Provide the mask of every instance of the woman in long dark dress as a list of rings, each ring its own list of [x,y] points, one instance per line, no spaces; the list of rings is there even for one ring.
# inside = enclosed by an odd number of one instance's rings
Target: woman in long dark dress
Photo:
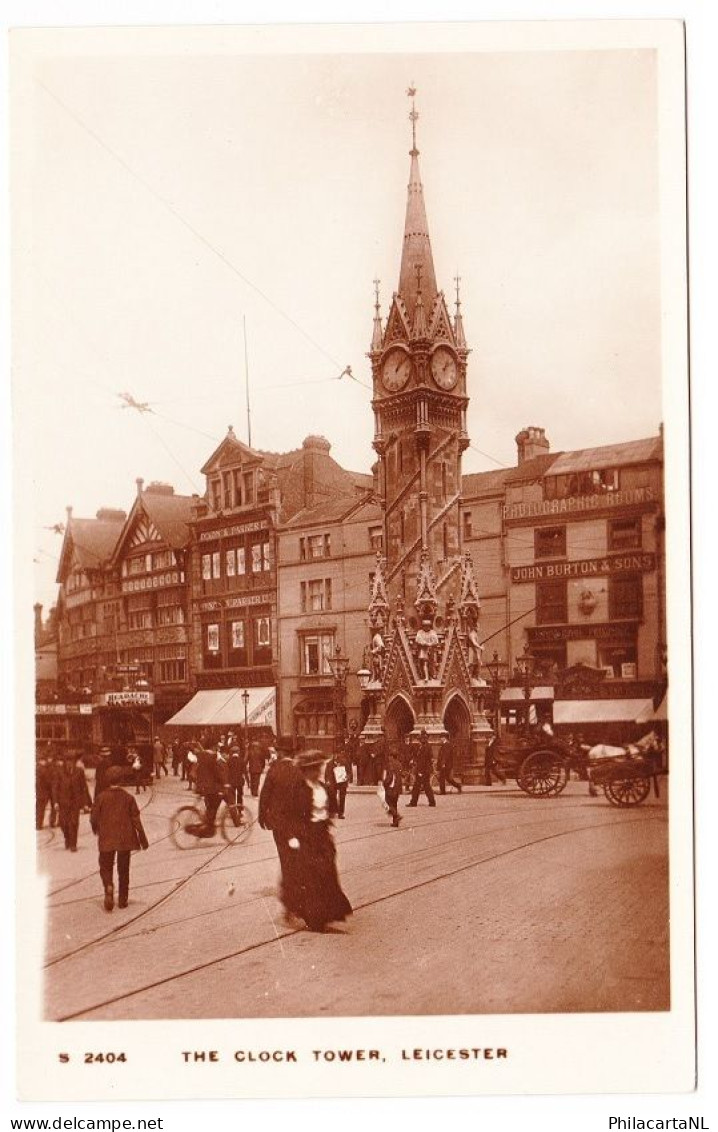
[[[292,835],[288,842],[289,849],[296,853],[296,869],[292,870],[293,905],[298,915],[302,917],[310,930],[321,932],[328,923],[346,920],[353,910],[340,885],[336,867],[336,850],[330,830],[330,814],[328,794],[320,778],[321,769],[326,758],[319,750],[298,752],[295,762],[303,777],[293,794],[291,829]]]

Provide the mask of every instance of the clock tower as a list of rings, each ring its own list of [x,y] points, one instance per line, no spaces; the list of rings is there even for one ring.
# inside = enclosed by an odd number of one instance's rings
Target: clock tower
[[[485,682],[481,676],[483,646],[480,629],[480,603],[470,555],[461,552],[461,457],[469,442],[466,426],[468,352],[461,315],[458,276],[453,318],[437,285],[418,160],[414,90],[410,87],[412,135],[408,195],[399,279],[385,325],[381,317],[378,279],[375,283],[375,317],[369,356],[372,364],[377,490],[384,517],[383,557],[378,554],[368,612],[371,636],[364,681],[366,718],[360,741],[372,745],[386,743],[397,752],[403,743],[429,742],[435,758],[448,735],[453,745],[456,767],[466,783],[484,779],[486,742],[490,734],[484,711]]]
[[[461,483],[461,454],[468,444],[466,428],[466,372],[468,356],[460,308],[457,277],[454,318],[450,317],[444,294],[437,287],[416,144],[417,113],[412,100],[412,146],[403,245],[398,288],[393,295],[386,326],[382,324],[377,280],[373,337],[369,355],[372,365],[375,424],[374,448],[378,455],[378,486],[384,517],[386,582],[389,594],[400,593],[405,601],[412,601],[423,557],[428,555],[440,585],[445,574],[459,564],[461,548],[460,507]]]

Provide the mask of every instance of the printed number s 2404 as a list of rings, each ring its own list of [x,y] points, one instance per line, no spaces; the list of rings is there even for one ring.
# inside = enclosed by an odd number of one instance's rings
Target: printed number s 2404
[[[107,1063],[111,1064],[116,1062],[123,1063],[127,1061],[127,1055],[123,1052],[116,1053],[112,1052],[103,1053],[101,1052],[97,1053],[85,1052],[84,1059],[85,1064]]]

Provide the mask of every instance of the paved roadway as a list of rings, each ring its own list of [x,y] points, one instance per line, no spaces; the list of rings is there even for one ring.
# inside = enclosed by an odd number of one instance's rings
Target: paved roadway
[[[94,838],[83,815],[78,853],[65,852],[59,831],[37,833],[39,866],[49,877],[46,1002],[48,1018],[126,1019],[537,1012],[666,1010],[669,1006],[667,835],[666,779],[662,798],[625,811],[588,796],[585,783],[573,782],[558,799],[534,800],[509,787],[479,788],[438,798],[436,808],[405,809],[401,829],[393,830],[372,791],[349,793],[346,820],[336,826],[341,881],[355,911],[349,922],[321,935],[286,928],[276,896],[277,862],[272,836],[255,825],[246,844],[227,846],[219,839],[187,851],[177,851],[168,835],[170,813],[191,797],[179,781],[169,777],[138,798],[151,848],[133,856],[129,908],[104,912]]]

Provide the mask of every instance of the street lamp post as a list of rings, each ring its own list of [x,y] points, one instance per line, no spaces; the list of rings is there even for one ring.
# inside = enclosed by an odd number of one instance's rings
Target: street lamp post
[[[492,661],[485,663],[491,682],[494,717],[494,735],[487,746],[485,756],[485,785],[492,786],[494,773],[505,782],[505,778],[502,772],[497,768],[496,759],[500,742],[501,722],[501,707],[502,671],[508,666],[499,659],[498,653],[494,650]]]
[[[524,733],[528,735],[530,728],[530,713],[531,679],[533,674],[536,657],[530,652],[529,644],[526,642],[522,655],[516,658],[516,663],[523,682],[523,692],[525,704]]]
[[[498,741],[500,735],[501,723],[501,707],[502,671],[506,666],[504,662],[499,659],[498,653],[494,650],[492,660],[485,665],[490,677],[493,698],[494,726],[495,734]]]
[[[249,690],[245,688],[242,693],[241,699],[242,698],[244,710],[244,726],[243,749],[245,768],[247,767],[248,763],[249,744],[248,731],[248,705],[250,697]]]
[[[346,682],[349,665],[349,659],[341,654],[341,646],[337,644],[334,655],[329,658],[329,664],[334,680],[335,745],[341,746],[343,740],[346,691]]]

